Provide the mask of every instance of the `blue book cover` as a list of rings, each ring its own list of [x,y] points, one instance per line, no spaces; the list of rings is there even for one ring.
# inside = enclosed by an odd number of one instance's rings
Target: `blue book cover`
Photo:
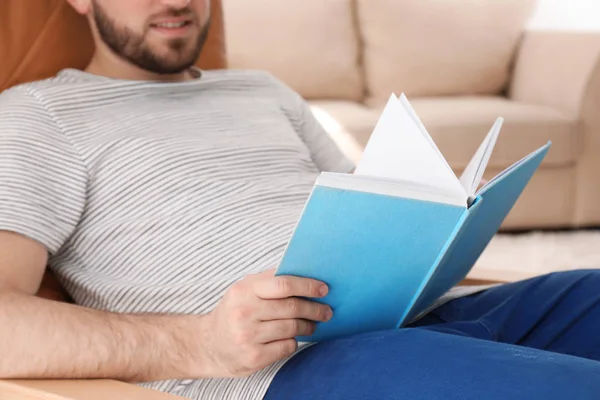
[[[525,157],[479,189],[481,179],[504,120],[498,118],[462,175],[457,177],[444,159],[405,96],[392,95],[380,118],[366,147],[361,161],[354,174],[322,173],[316,182],[277,270],[277,275],[291,275],[317,279],[329,284],[330,292],[324,299],[310,299],[331,305],[334,316],[329,322],[317,324],[316,332],[308,337],[298,337],[299,341],[315,342],[379,330],[400,328],[424,311],[441,296],[465,277],[500,227],[502,222],[535,172],[550,147],[549,143]]]

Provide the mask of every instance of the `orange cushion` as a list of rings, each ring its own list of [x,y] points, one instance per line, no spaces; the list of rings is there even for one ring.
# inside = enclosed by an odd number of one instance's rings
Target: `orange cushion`
[[[65,0],[0,0],[0,91],[17,84],[51,77],[64,68],[85,68],[93,52],[93,42],[86,18],[76,13]],[[204,69],[226,68],[226,61],[222,6],[220,0],[212,0],[212,26],[204,51],[197,64]]]

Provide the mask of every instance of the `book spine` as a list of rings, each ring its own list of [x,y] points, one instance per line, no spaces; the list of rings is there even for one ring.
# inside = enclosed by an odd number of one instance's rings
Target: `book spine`
[[[472,216],[482,201],[481,197],[477,197],[470,208],[465,209],[465,210],[445,244],[440,251],[435,261],[429,271],[427,276],[417,290],[411,302],[397,323],[396,328],[397,329],[407,323],[410,316],[420,313],[421,310],[415,310],[416,306],[420,305],[420,301],[432,279],[438,271],[438,269],[458,238],[461,236],[464,231],[464,227],[470,216]]]

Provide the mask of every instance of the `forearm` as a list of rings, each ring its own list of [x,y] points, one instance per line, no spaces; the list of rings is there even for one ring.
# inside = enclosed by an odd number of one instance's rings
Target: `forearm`
[[[179,316],[143,316],[123,315],[88,309],[73,305],[45,300],[23,294],[0,292],[0,378],[5,379],[23,378],[28,379],[85,379],[106,378],[136,382],[188,377],[202,369],[202,351],[190,340],[191,334],[202,324],[201,317]],[[200,331],[196,340],[201,340]]]

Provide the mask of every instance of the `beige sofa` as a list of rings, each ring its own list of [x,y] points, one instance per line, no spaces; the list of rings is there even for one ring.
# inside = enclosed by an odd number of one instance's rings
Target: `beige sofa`
[[[461,1],[399,0],[223,0],[229,67],[266,69],[295,89],[312,103],[315,114],[346,153],[357,162],[380,113],[382,105],[392,92],[407,94],[424,123],[457,174],[461,172],[497,116],[505,117],[505,124],[487,175],[494,175],[535,148],[551,139],[553,146],[542,166],[505,222],[504,229],[519,229],[600,225],[600,33],[530,32],[524,29],[536,3],[532,0],[467,0]]]

